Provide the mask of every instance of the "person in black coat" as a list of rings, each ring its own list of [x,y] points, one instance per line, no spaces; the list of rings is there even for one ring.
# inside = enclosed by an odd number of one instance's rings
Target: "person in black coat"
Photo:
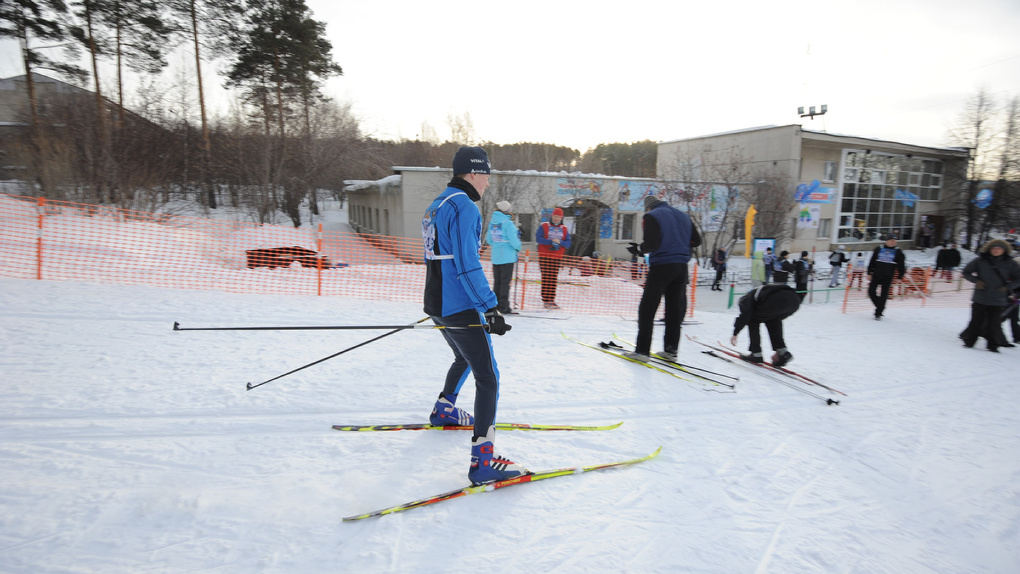
[[[761,344],[760,324],[764,323],[769,333],[770,341],[775,352],[772,358],[772,365],[780,367],[790,362],[793,358],[786,346],[783,334],[783,320],[795,313],[799,308],[801,299],[793,288],[784,284],[767,284],[750,291],[740,299],[738,305],[740,314],[735,321],[731,345],[736,345],[738,335],[744,326],[748,327],[750,341],[749,354],[741,356],[744,360],[755,363],[764,363]]]
[[[946,282],[952,282],[953,271],[961,262],[961,255],[956,244],[952,244],[951,247],[943,247],[936,256],[936,271],[941,270],[941,277],[946,279]]]
[[[789,253],[788,251],[783,251],[773,260],[773,283],[780,284],[786,284],[788,281],[790,272],[794,271],[793,264],[787,260]]]
[[[973,347],[979,337],[985,337],[988,351],[997,352],[999,347],[1008,344],[1001,329],[1001,315],[1007,309],[1010,293],[1020,287],[1020,265],[1010,257],[1011,247],[1005,240],[995,239],[985,244],[980,250],[980,256],[968,262],[963,271],[963,278],[976,285],[972,297],[972,317],[967,327],[959,336],[967,347]]]
[[[715,279],[711,288],[714,291],[721,291],[723,290],[720,284],[723,278],[726,268],[727,254],[725,250],[720,247],[713,258],[712,263],[713,267],[716,271]]]
[[[800,259],[794,264],[795,280],[796,290],[802,302],[807,293],[809,278],[813,271],[812,263],[808,258],[810,254],[806,251],[802,251]]]
[[[868,294],[876,309],[874,314],[876,321],[882,318],[889,297],[891,285],[894,280],[904,277],[906,273],[905,264],[905,255],[897,246],[897,238],[889,235],[884,246],[879,246],[874,249],[867,271],[869,280]]]

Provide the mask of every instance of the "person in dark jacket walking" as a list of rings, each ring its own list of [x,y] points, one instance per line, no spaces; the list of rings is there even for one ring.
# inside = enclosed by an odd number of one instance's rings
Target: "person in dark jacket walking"
[[[480,261],[482,218],[475,202],[480,201],[488,185],[490,166],[487,154],[482,148],[464,146],[458,150],[453,160],[453,177],[445,190],[427,207],[422,223],[426,269],[424,310],[436,325],[447,327],[486,324],[487,328],[447,328],[440,331],[453,352],[454,361],[447,373],[444,386],[430,417],[431,424],[439,426],[474,425],[474,433],[468,477],[475,484],[516,477],[529,472],[523,467],[494,453],[495,420],[499,393],[499,373],[494,356],[490,334],[502,335],[511,329],[497,309],[498,300],[488,283]],[[456,399],[469,374],[475,375],[475,418],[456,405]]]
[[[664,350],[658,355],[675,362],[680,340],[683,319],[687,309],[686,287],[688,283],[688,269],[692,248],[700,245],[701,240],[688,215],[653,196],[649,196],[644,199],[645,214],[642,220],[644,239],[640,245],[633,242],[627,250],[636,255],[649,254],[649,269],[638,311],[638,332],[634,353],[629,354],[633,359],[648,361],[652,341],[654,321],[661,299],[665,298],[665,330],[663,342]]]
[[[941,271],[941,277],[945,278],[946,282],[951,282],[953,277],[953,272],[956,267],[960,265],[961,261],[961,255],[956,244],[952,244],[951,247],[943,247],[936,256],[936,272]]]
[[[723,290],[720,284],[724,276],[726,269],[727,254],[724,248],[719,248],[715,254],[712,261],[713,267],[716,271],[714,282],[711,288],[714,291],[721,291]]]
[[[789,273],[795,270],[792,263],[787,258],[790,252],[786,251],[782,251],[773,261],[773,283],[780,284],[787,284],[789,279]]]
[[[760,324],[765,323],[774,352],[771,361],[774,366],[781,367],[792,361],[793,356],[786,347],[783,332],[783,321],[798,310],[801,299],[792,287],[784,284],[768,284],[757,288],[742,296],[738,304],[740,314],[735,321],[730,343],[735,346],[740,332],[747,325],[750,339],[749,354],[740,356],[745,360],[754,363],[764,363],[761,343]]]
[[[808,259],[809,255],[808,251],[802,251],[801,257],[794,265],[796,290],[802,302],[805,297],[808,289],[809,278],[813,273],[813,265],[810,259]]]
[[[897,239],[890,235],[886,240],[885,245],[876,247],[873,252],[872,257],[868,265],[869,286],[868,291],[869,296],[876,308],[874,315],[876,320],[880,320],[883,316],[885,307],[890,294],[891,285],[894,280],[904,277],[906,273],[905,266],[905,255],[897,246]]]
[[[973,347],[980,335],[986,339],[988,351],[996,352],[1005,340],[1001,327],[1001,315],[1007,308],[1010,293],[1020,287],[1020,264],[1011,258],[1011,247],[1005,240],[995,239],[985,244],[980,250],[980,256],[968,262],[963,271],[963,278],[976,286],[972,296],[972,312],[971,319],[967,327],[959,336],[966,347]]]

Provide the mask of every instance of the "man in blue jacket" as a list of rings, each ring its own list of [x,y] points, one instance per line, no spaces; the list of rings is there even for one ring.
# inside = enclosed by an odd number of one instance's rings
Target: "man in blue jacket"
[[[658,355],[671,361],[676,361],[683,319],[687,309],[686,287],[688,283],[688,265],[693,247],[700,245],[701,240],[688,215],[653,196],[649,196],[644,199],[645,214],[642,220],[644,239],[640,245],[632,243],[628,250],[633,254],[649,254],[649,270],[638,311],[638,334],[634,353],[628,355],[633,359],[648,361],[652,341],[654,321],[661,299],[665,298],[665,319],[664,350]]]
[[[455,359],[447,374],[443,391],[436,402],[429,422],[442,426],[473,425],[472,454],[468,477],[474,485],[528,474],[525,468],[494,453],[495,421],[499,391],[499,375],[489,334],[502,335],[511,330],[497,309],[497,297],[489,287],[480,259],[482,217],[475,203],[480,200],[489,182],[490,166],[487,154],[482,148],[464,146],[459,149],[453,160],[453,178],[445,189],[427,208],[422,223],[426,265],[426,282],[424,294],[424,310],[436,325],[448,327],[440,331],[454,353]],[[458,394],[468,375],[473,373],[475,381],[475,418],[455,405]],[[487,324],[487,329],[463,326]]]
[[[512,278],[514,266],[518,259],[518,254],[522,246],[518,229],[514,223],[511,203],[503,199],[497,203],[485,236],[486,243],[491,246],[491,260],[493,271],[493,289],[496,294],[498,302],[497,310],[504,314],[514,313],[510,306],[509,297],[510,283]]]

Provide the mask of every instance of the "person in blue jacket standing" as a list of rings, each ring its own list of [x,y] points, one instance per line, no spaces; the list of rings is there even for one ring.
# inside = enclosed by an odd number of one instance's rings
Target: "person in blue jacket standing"
[[[513,274],[514,266],[518,259],[518,254],[522,246],[518,229],[513,220],[512,206],[509,201],[503,200],[497,203],[485,236],[485,242],[491,246],[491,260],[493,271],[493,289],[496,294],[498,302],[497,308],[499,312],[505,314],[514,313],[510,306],[509,298],[510,284]]]
[[[499,391],[499,373],[494,356],[490,334],[502,335],[511,329],[497,309],[497,297],[490,288],[480,261],[482,218],[476,202],[480,200],[489,183],[490,165],[488,157],[483,148],[463,146],[458,150],[453,160],[453,178],[445,189],[427,208],[422,221],[426,269],[424,310],[437,326],[446,327],[440,331],[454,354],[454,361],[447,373],[443,390],[435,404],[429,421],[435,426],[474,426],[468,477],[474,485],[515,477],[530,473],[524,467],[494,453],[495,421]],[[457,396],[469,374],[473,374],[475,381],[474,418],[456,405]],[[486,324],[486,328],[464,326]]]
[[[644,199],[645,214],[642,220],[644,239],[640,245],[633,243],[627,250],[636,255],[649,254],[649,270],[638,311],[638,333],[634,352],[627,355],[633,359],[648,362],[653,335],[654,319],[660,304],[660,300],[665,299],[665,317],[664,350],[658,355],[671,361],[676,361],[683,319],[687,309],[686,287],[688,283],[688,265],[693,247],[701,245],[701,238],[687,214],[650,195]]]

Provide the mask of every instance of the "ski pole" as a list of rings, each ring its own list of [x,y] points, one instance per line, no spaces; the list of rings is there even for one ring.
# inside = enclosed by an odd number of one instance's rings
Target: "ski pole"
[[[685,364],[678,361],[667,361],[685,369],[690,369],[697,370],[702,372],[727,378],[739,382],[740,378],[717,372],[697,366]],[[614,337],[619,339],[632,346],[634,344],[624,340],[614,333]],[[611,341],[609,344],[620,349],[624,349]],[[696,376],[701,376],[694,373],[689,373]]]
[[[330,326],[282,326],[260,327],[210,327],[188,328],[180,327],[178,322],[174,322],[173,331],[233,331],[256,330],[375,330],[388,329],[397,330],[420,329],[454,329],[487,328],[485,324],[451,325],[447,326],[437,325],[424,325],[418,324],[427,319],[426,318],[413,324],[407,325],[352,325]]]
[[[839,405],[840,401],[827,397],[821,395],[793,384],[792,382],[783,380],[766,372],[758,373],[768,379],[815,398],[823,401],[828,405]],[[740,364],[734,360],[719,354],[712,350],[702,351],[702,353],[718,358],[730,363]]]
[[[246,387],[248,391],[265,384],[281,378],[336,357],[340,355],[403,330],[426,321],[429,317],[425,317],[413,324],[395,329],[386,333],[348,348],[329,356],[303,366],[273,378],[254,385],[249,381]]]

